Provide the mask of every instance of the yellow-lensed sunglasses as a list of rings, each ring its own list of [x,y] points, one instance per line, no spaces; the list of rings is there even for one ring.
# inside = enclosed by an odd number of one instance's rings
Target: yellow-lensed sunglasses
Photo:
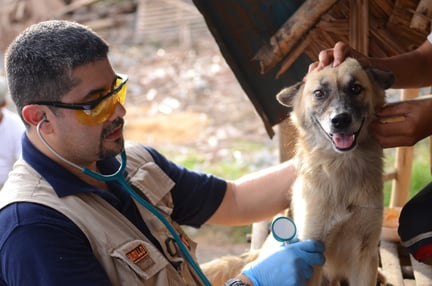
[[[127,85],[128,77],[124,74],[116,74],[116,78],[113,89],[106,94],[92,101],[84,103],[65,103],[57,101],[43,101],[32,103],[38,105],[43,105],[76,110],[76,116],[79,121],[87,125],[95,125],[106,121],[113,113],[117,103],[124,104],[127,90]]]

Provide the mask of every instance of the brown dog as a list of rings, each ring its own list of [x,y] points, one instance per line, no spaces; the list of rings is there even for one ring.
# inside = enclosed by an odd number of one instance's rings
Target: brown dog
[[[299,239],[313,239],[323,241],[326,247],[326,264],[321,268],[316,268],[312,279],[308,281],[308,286],[325,285],[338,285],[345,282],[352,286],[365,286],[376,285],[378,266],[378,248],[383,216],[383,150],[369,132],[368,125],[373,120],[376,109],[384,105],[385,99],[384,90],[390,87],[394,79],[392,74],[376,70],[364,70],[355,59],[347,59],[336,68],[328,67],[320,71],[314,71],[307,75],[306,81],[282,90],[277,96],[278,101],[284,105],[292,107],[291,118],[298,131],[298,137],[295,156],[298,164],[298,178],[293,188],[292,211],[298,229]]]
[[[377,70],[364,70],[355,59],[347,59],[336,68],[328,67],[320,71],[314,71],[307,75],[306,81],[284,89],[277,96],[277,100],[282,104],[292,108],[291,119],[297,130],[296,158],[298,178],[293,187],[292,209],[295,222],[297,226],[299,239],[313,239],[322,241],[326,247],[326,262],[324,266],[314,269],[314,275],[308,282],[308,286],[331,285],[369,286],[376,285],[378,266],[378,247],[381,229],[383,212],[383,150],[368,131],[368,125],[373,120],[376,109],[384,105],[385,101],[384,90],[390,87],[394,79],[392,74]],[[211,277],[212,285],[221,285],[229,278],[236,276],[230,270],[239,271],[247,262],[256,258],[256,252],[251,252],[237,259],[227,257],[203,265],[204,272]],[[270,236],[260,251],[261,255],[277,244]]]

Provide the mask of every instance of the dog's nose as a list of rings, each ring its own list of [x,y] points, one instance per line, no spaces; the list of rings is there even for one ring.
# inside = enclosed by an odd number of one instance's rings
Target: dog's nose
[[[349,127],[352,122],[352,119],[349,113],[342,113],[338,114],[331,119],[331,122],[334,128],[338,129],[342,129],[348,127]]]

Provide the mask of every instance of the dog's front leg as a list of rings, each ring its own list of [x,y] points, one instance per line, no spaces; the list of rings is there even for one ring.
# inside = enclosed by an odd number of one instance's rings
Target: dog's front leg
[[[371,255],[369,259],[359,259],[357,266],[359,267],[353,267],[348,281],[350,286],[373,286],[377,284],[378,268],[378,255]]]

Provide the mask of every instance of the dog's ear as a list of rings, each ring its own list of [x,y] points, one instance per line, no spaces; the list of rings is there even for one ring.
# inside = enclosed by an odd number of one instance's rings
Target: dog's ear
[[[394,82],[395,78],[394,74],[390,72],[385,71],[373,68],[368,68],[370,69],[366,69],[366,71],[369,77],[383,89],[387,89],[391,87]]]
[[[277,99],[279,103],[285,106],[292,107],[293,101],[294,98],[299,91],[302,87],[304,83],[305,82],[301,81],[289,87],[283,89],[276,95],[276,99]]]

